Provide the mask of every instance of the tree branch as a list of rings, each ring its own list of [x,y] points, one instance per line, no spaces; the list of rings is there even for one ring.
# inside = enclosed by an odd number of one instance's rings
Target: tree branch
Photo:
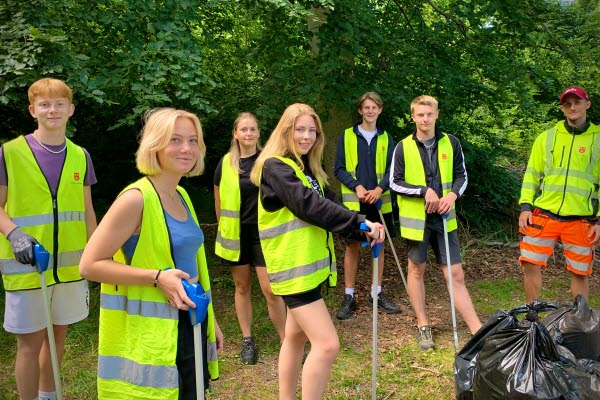
[[[401,12],[411,31],[415,32],[415,31],[402,5],[399,0],[394,0],[394,3],[397,5]]]
[[[426,0],[427,3],[437,12],[454,23],[458,28],[463,36],[467,39],[467,32],[466,34],[467,29],[465,25],[456,18],[451,15],[447,13],[446,13],[439,8],[430,0]]]

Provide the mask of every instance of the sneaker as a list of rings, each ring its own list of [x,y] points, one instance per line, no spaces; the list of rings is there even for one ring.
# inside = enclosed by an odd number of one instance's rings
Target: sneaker
[[[378,296],[378,307],[388,313],[392,314],[396,314],[401,313],[401,308],[390,300],[381,292]],[[373,305],[373,299],[370,293],[368,297],[369,304]]]
[[[435,344],[432,338],[432,333],[431,328],[428,324],[427,326],[423,326],[419,328],[416,337],[418,344],[419,349],[423,351],[427,351],[434,348]]]
[[[253,337],[244,337],[242,343],[242,348],[240,354],[240,358],[243,364],[255,365],[257,363],[258,355],[258,350],[254,342]]]
[[[354,311],[357,307],[356,301],[354,297],[348,294],[345,294],[341,305],[339,309],[336,314],[337,319],[344,320],[348,318],[353,315]]]

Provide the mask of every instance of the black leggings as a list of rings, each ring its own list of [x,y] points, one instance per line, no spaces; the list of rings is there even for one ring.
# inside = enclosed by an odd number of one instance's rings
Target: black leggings
[[[190,319],[190,315],[188,311],[179,310],[178,337],[176,364],[179,374],[179,400],[205,400],[203,399],[197,399],[196,390],[195,362],[193,328]],[[203,362],[204,371],[205,389],[209,388],[209,378],[207,356],[207,318],[201,323],[203,354],[204,359]]]

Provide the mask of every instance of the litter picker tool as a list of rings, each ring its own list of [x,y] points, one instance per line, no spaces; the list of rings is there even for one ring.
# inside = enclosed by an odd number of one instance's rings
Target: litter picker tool
[[[385,230],[385,233],[387,237],[397,265],[401,277],[407,293],[408,291],[407,282],[397,255],[393,242],[392,238],[390,234],[381,210],[382,200],[380,199],[376,202],[376,206],[381,220]]]
[[[382,247],[383,243],[377,243],[371,247],[372,259],[372,284],[371,293],[373,304],[373,312],[372,321],[373,321],[372,332],[372,399],[376,400],[377,374],[377,349],[378,327],[378,294],[377,290],[378,282],[378,259],[379,253]],[[363,222],[360,227],[361,230],[366,231],[370,231],[367,225]],[[364,242],[363,246],[369,245],[369,242]]]
[[[197,400],[203,400],[205,397],[203,352],[204,354],[201,325],[206,317],[208,307],[210,300],[206,295],[202,287],[199,283],[190,284],[187,280],[182,279],[184,289],[187,295],[195,304],[196,308],[189,307],[190,318],[193,328],[195,364],[196,385],[197,393]]]
[[[55,385],[56,399],[61,400],[63,399],[62,394],[61,385],[55,339],[54,335],[53,324],[50,306],[50,302],[48,298],[47,287],[45,275],[45,272],[48,268],[50,253],[40,244],[35,244],[33,251],[36,271],[39,272],[44,311],[46,318],[48,341]]]
[[[456,354],[459,350],[456,317],[454,299],[453,287],[452,278],[451,261],[450,257],[449,244],[447,224],[448,214],[444,214],[442,217],[443,222],[444,236],[446,255],[447,266],[448,276],[448,283],[451,307],[453,330],[454,343]]]

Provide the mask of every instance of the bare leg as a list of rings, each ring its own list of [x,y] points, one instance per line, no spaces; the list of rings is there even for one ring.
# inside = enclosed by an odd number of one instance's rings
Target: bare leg
[[[279,400],[297,400],[296,392],[302,364],[301,363],[305,344],[308,339],[293,317],[291,312],[288,310],[285,328],[285,336],[280,350],[278,370],[279,372]]]
[[[571,272],[571,292],[574,298],[575,298],[580,292],[587,301],[589,301],[589,277],[586,275],[581,275]]]
[[[252,309],[251,296],[251,289],[252,279],[251,270],[249,265],[241,265],[239,266],[234,266],[231,268],[235,286],[235,305],[236,313],[242,334],[243,337],[251,336]]]
[[[475,311],[472,301],[465,284],[464,277],[464,273],[462,267],[462,263],[451,265],[454,299],[454,303],[457,310],[461,315],[468,326],[472,334],[476,332],[481,328],[482,324]],[[446,265],[441,265],[447,283],[448,285],[448,270]]]
[[[408,294],[414,311],[417,318],[417,326],[420,327],[430,325],[426,314],[425,301],[424,272],[425,274],[426,263],[416,264],[409,259],[408,262],[408,269],[407,278]]]
[[[355,286],[357,270],[358,270],[358,257],[361,243],[357,242],[346,243],[346,247],[344,259],[344,278],[345,288],[354,288]]]
[[[50,350],[47,333],[45,330],[46,333],[39,357],[40,372],[39,385],[39,390],[45,392],[53,392],[56,390],[55,385]],[[53,325],[54,331],[56,349],[59,369],[62,364],[64,353],[64,347],[67,334],[68,325]]]
[[[269,316],[282,342],[285,335],[286,311],[285,305],[281,297],[273,294],[265,267],[256,267],[255,270],[264,296],[266,300],[269,314]]]
[[[38,397],[38,388],[40,377],[40,373],[39,358],[43,343],[46,336],[46,329],[28,334],[21,334],[17,335],[17,354],[15,364],[15,377],[20,400],[32,400]]]
[[[538,299],[542,286],[542,267],[528,262],[523,262],[524,287],[526,302],[529,303],[534,300]]]
[[[297,399],[290,389],[292,385],[295,389],[305,341],[307,337],[311,344],[311,349],[305,361],[302,373],[302,400],[319,400],[323,398],[328,381],[332,365],[340,349],[338,336],[324,301],[321,299],[317,301],[288,311],[288,315],[284,345],[289,344],[294,349],[289,351],[285,345],[286,353],[284,355],[284,346],[280,354],[280,399]],[[282,385],[285,376],[286,385]],[[287,360],[287,353],[291,361]],[[293,334],[295,338],[288,336]],[[286,366],[291,374],[286,370]]]

